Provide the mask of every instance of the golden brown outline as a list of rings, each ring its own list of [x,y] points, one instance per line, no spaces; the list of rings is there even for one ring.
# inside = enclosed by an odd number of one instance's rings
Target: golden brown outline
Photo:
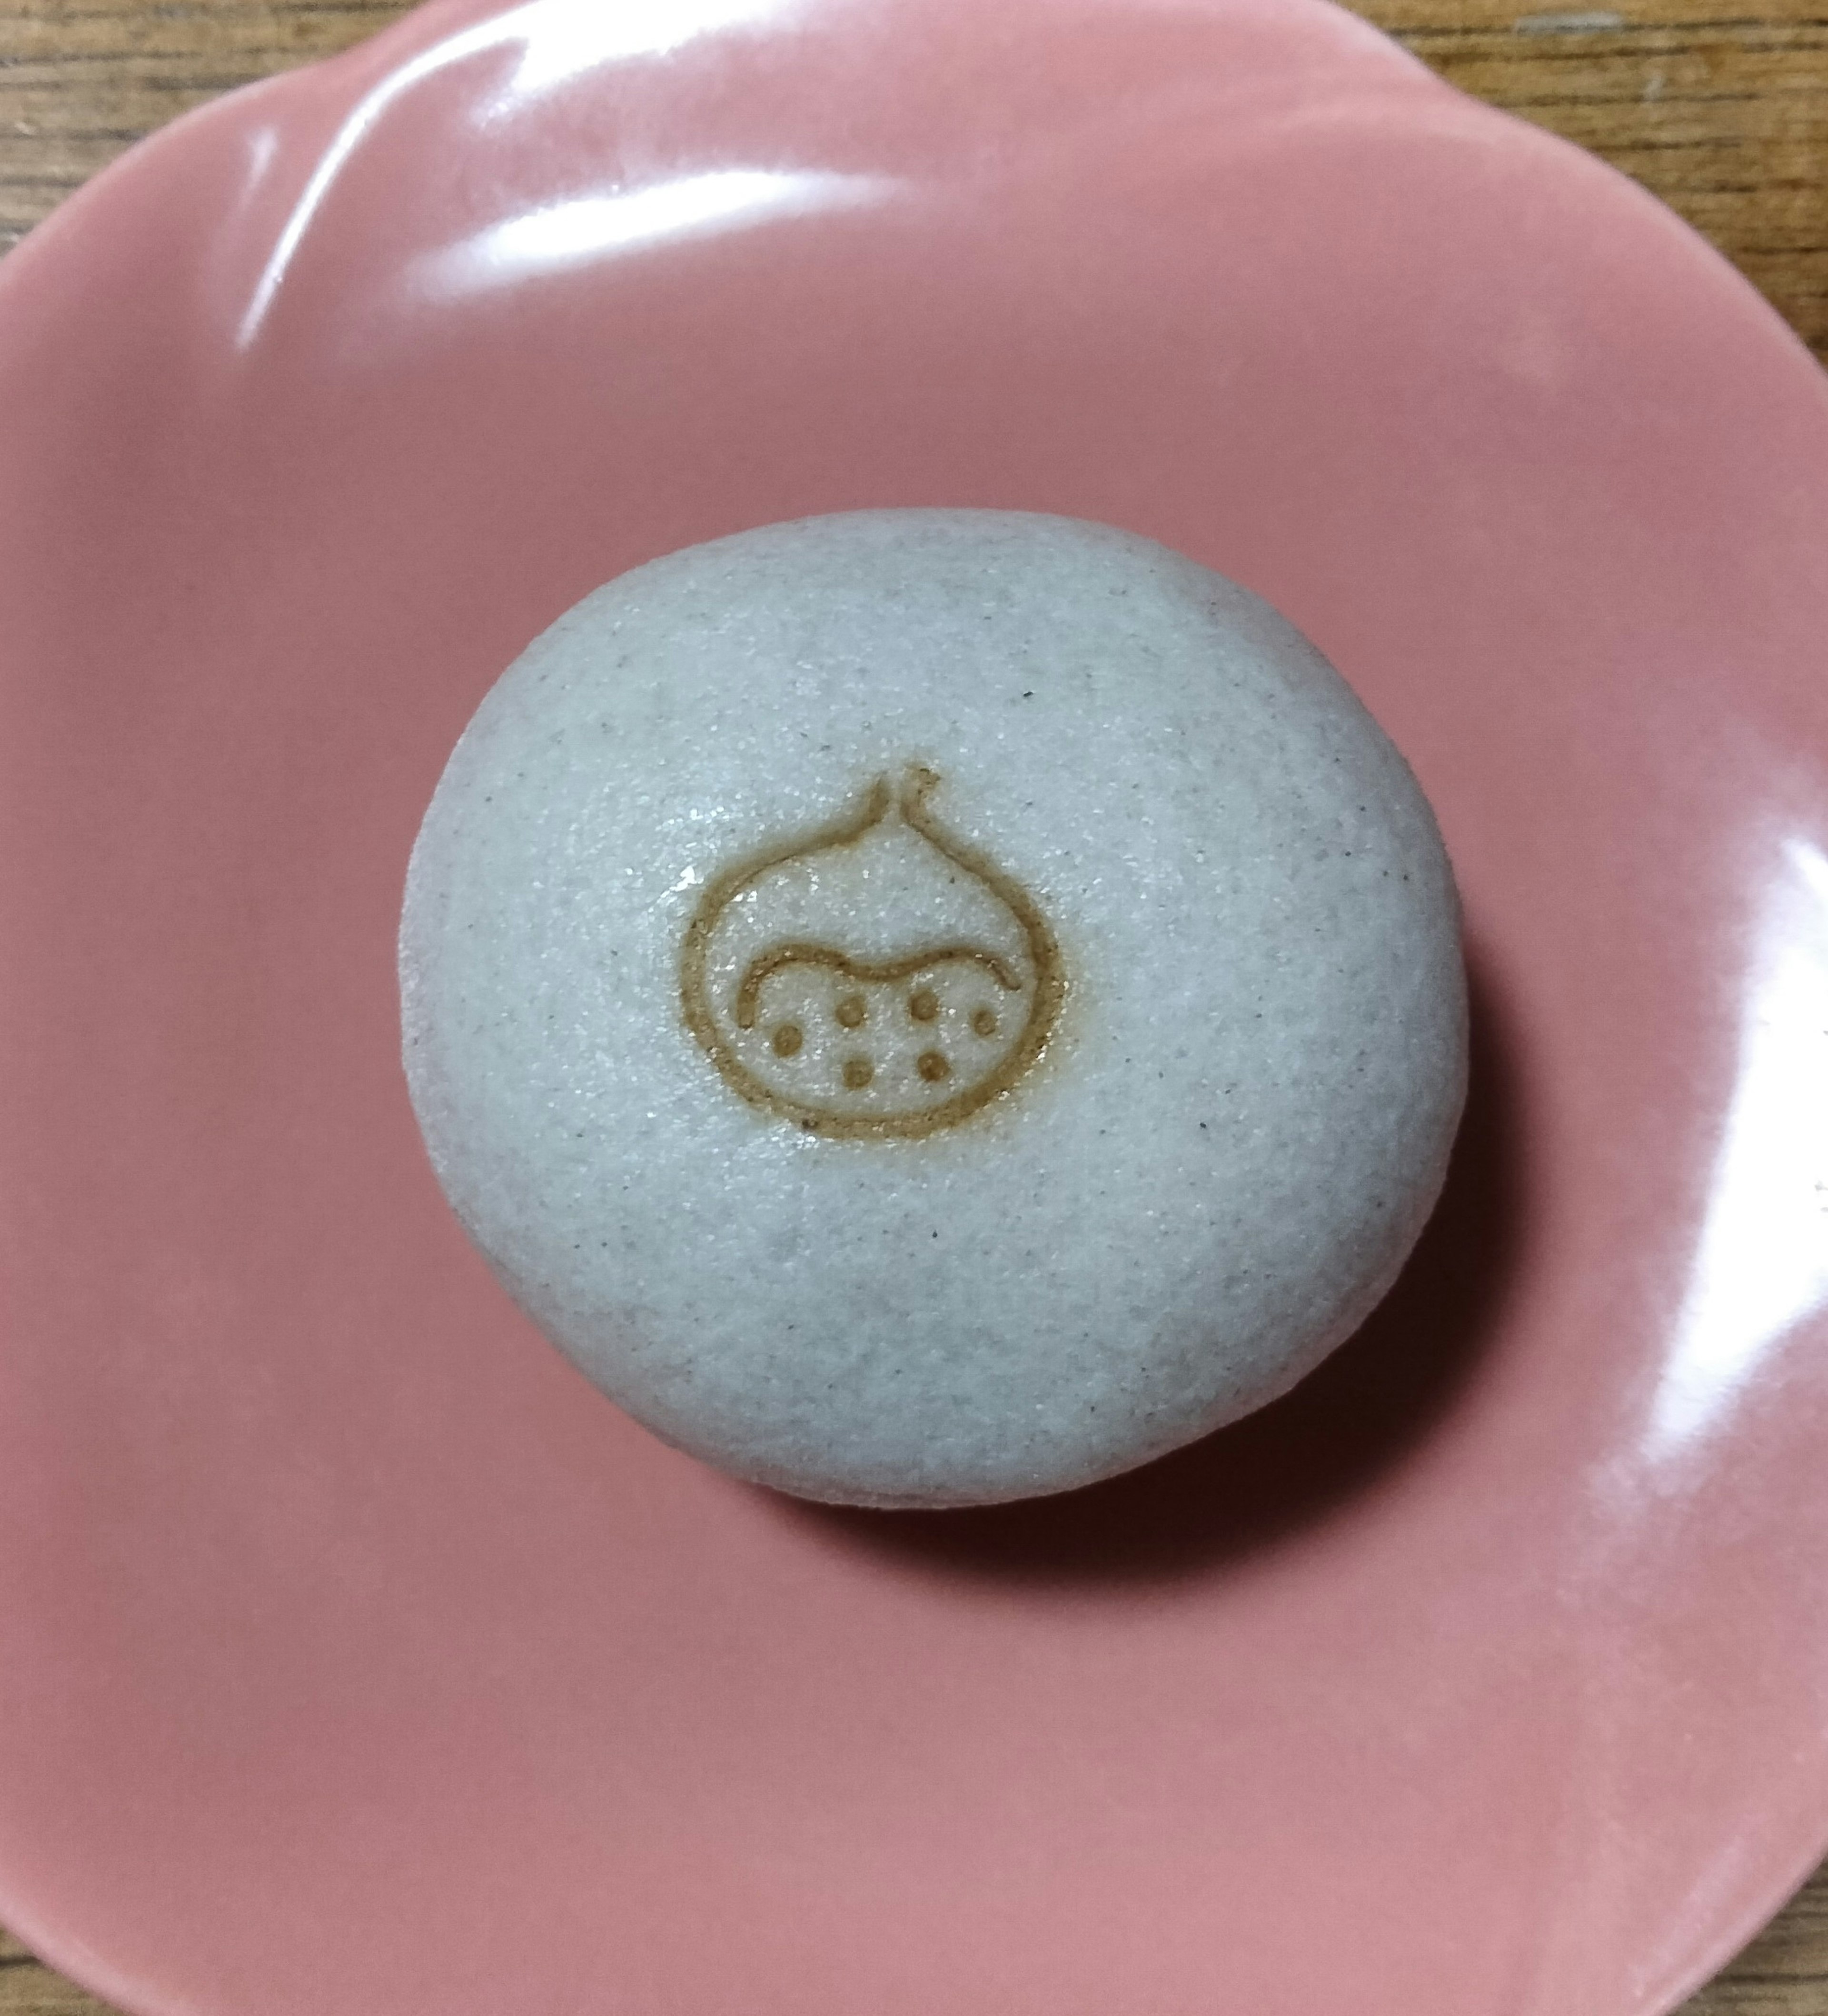
[[[747,968],[737,991],[735,1018],[739,1028],[747,1030],[756,1025],[761,990],[775,974],[797,963],[826,967],[861,984],[882,984],[903,979],[932,966],[962,960],[984,966],[1006,991],[1020,991],[1021,982],[1004,959],[984,949],[957,945],[937,947],[896,961],[878,963],[856,961],[840,950],[815,942],[790,942],[756,956]]]
[[[748,1102],[829,1139],[916,1139],[957,1124],[1006,1093],[1038,1060],[1051,1036],[1066,994],[1066,981],[1057,941],[1035,905],[1022,887],[977,850],[947,833],[927,808],[926,800],[942,780],[932,769],[912,765],[899,796],[903,819],[955,864],[986,884],[1017,919],[1026,938],[1035,976],[1035,994],[1020,1037],[996,1069],[948,1100],[922,1111],[885,1114],[842,1114],[779,1093],[752,1074],[720,1035],[711,1008],[705,977],[711,941],[716,923],[729,903],[768,870],[803,854],[856,842],[886,817],[896,800],[887,777],[879,778],[870,788],[860,812],[718,876],[706,886],[686,933],[681,959],[681,999],[685,1023],[729,1084]]]

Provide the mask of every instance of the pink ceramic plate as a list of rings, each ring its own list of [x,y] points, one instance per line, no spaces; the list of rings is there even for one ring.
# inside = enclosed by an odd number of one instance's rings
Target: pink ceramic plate
[[[74,201],[0,272],[0,1917],[109,1996],[157,2016],[1615,2016],[1666,2009],[1750,1934],[1828,1834],[1828,385],[1768,310],[1671,215],[1591,159],[1459,98],[1352,18],[1300,0],[448,0],[351,56],[189,119]],[[1441,1217],[1385,1312],[1293,1399],[1192,1453],[1071,1501],[930,1519],[816,1512],[732,1485],[658,1446],[593,1395],[506,1304],[443,1206],[422,1157],[398,1071],[392,941],[408,846],[451,743],[484,689],[532,635],[596,583],[665,549],[777,518],[869,505],[1038,508],[1131,526],[1235,575],[1283,607],[1355,681],[1431,792],[1463,877],[1477,974],[1475,1102]]]

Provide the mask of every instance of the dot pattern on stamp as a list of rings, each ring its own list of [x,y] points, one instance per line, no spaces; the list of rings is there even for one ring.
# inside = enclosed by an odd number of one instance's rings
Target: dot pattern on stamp
[[[835,826],[729,870],[711,880],[689,928],[681,960],[682,1000],[686,1023],[729,1085],[751,1104],[819,1134],[856,1138],[916,1138],[959,1122],[1013,1087],[1042,1053],[1056,1021],[1066,987],[1056,941],[1031,897],[993,862],[945,830],[926,806],[941,779],[931,770],[913,767],[898,789],[879,778],[855,813]]]

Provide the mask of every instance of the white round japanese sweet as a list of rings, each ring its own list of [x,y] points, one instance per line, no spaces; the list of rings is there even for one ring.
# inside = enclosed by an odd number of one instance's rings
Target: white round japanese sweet
[[[1432,815],[1405,764],[1344,682],[1289,624],[1242,588],[1148,541],[1103,527],[1027,513],[937,510],[864,513],[775,525],[678,553],[610,581],[536,640],[486,697],[449,760],[412,855],[400,945],[406,1075],[433,1165],[455,1211],[513,1299],[602,1389],[666,1441],[742,1477],[811,1498],[884,1506],[956,1506],[1060,1491],[1136,1466],[1273,1400],[1351,1333],[1387,1289],[1435,1202],[1464,1095],[1466,1018],[1456,891]]]

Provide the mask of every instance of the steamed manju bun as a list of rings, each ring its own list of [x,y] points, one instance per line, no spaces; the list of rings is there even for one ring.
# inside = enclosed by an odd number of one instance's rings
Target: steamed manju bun
[[[956,1506],[1062,1491],[1140,1464],[1273,1401],[1349,1335],[1387,1289],[1437,1199],[1464,1093],[1466,1014],[1455,887],[1434,819],[1405,762],[1338,675],[1272,607],[1227,579],[1140,537],[1062,518],[979,510],[860,513],[771,526],[675,553],[611,581],[538,639],[484,699],[439,783],[412,857],[400,944],[407,1079],[432,1165],[455,1213],[513,1301],[612,1399],[670,1443],[739,1477],[814,1499],[883,1506]]]

